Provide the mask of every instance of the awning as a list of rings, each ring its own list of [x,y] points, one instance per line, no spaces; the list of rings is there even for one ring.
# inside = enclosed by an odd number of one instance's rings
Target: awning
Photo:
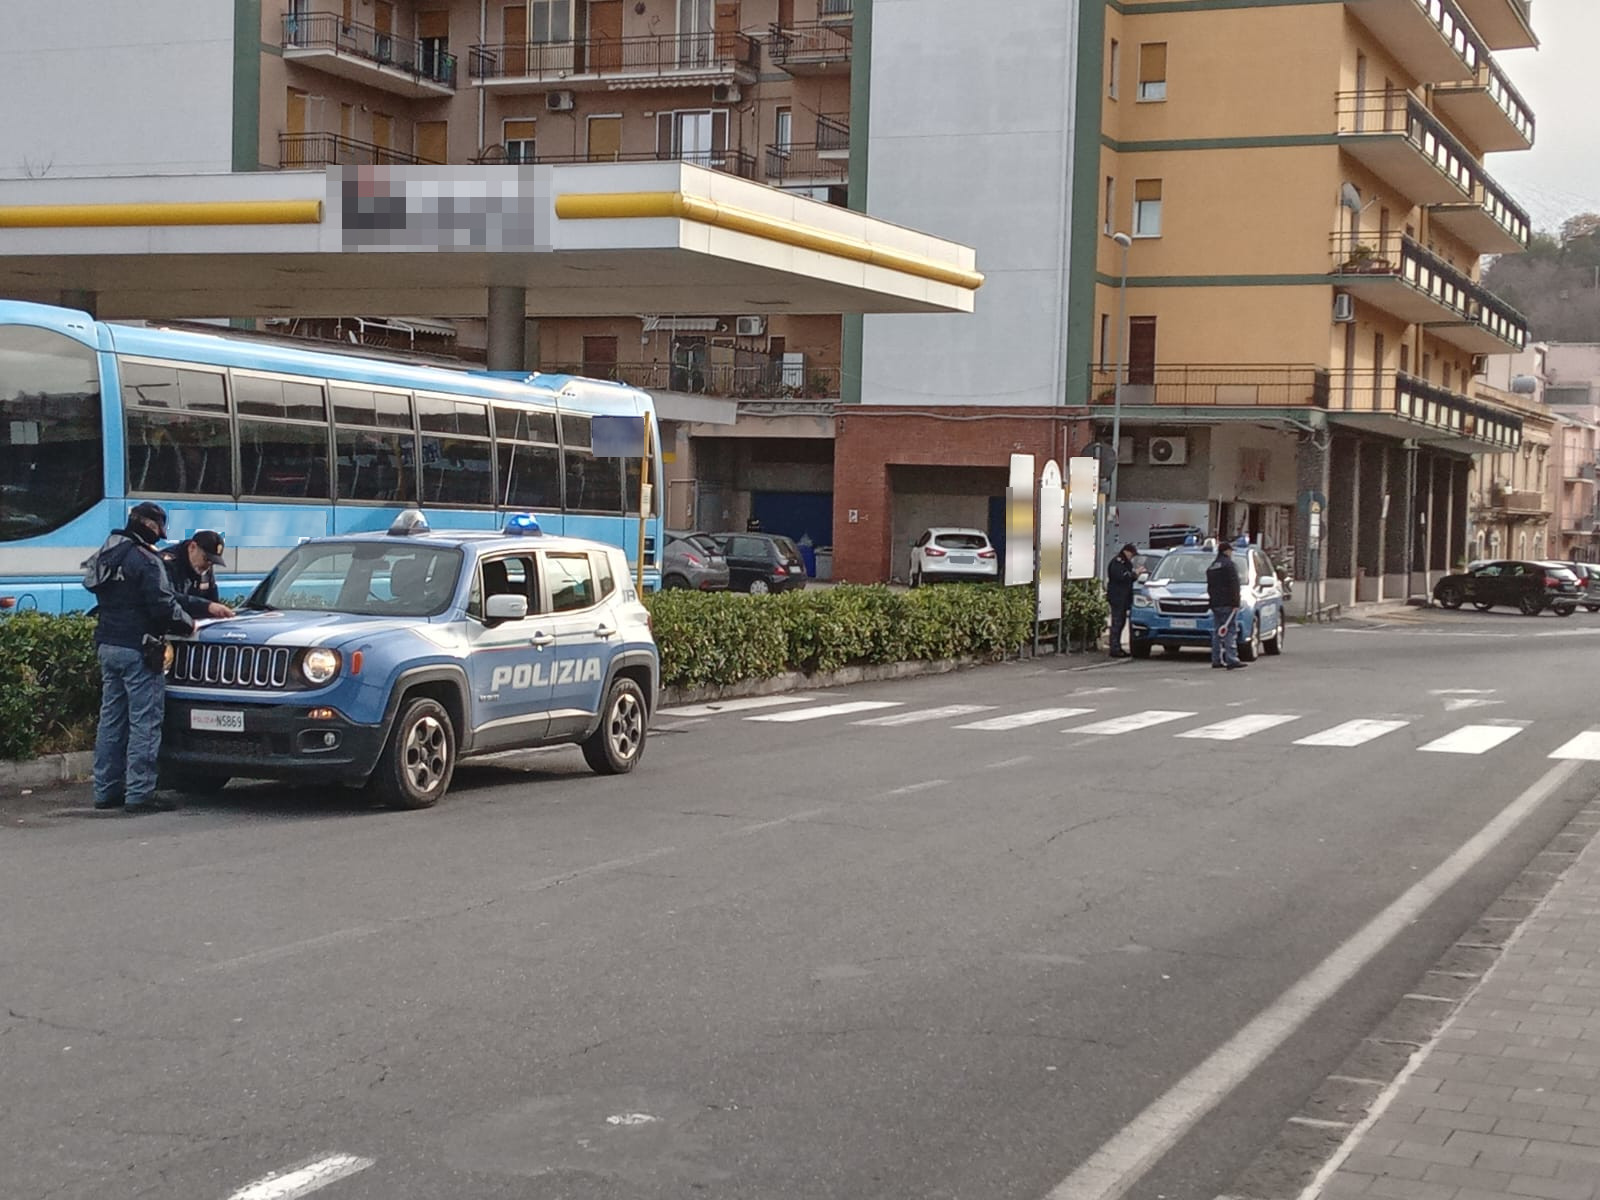
[[[641,316],[643,332],[717,332],[722,322],[717,317],[677,317]]]

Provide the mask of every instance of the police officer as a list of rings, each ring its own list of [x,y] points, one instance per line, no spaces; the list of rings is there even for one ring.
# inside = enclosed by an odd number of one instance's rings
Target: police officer
[[[1110,608],[1110,641],[1109,656],[1113,658],[1127,657],[1127,652],[1122,649],[1123,635],[1132,606],[1136,573],[1134,565],[1137,549],[1132,543],[1127,543],[1110,562],[1107,569],[1107,596]]]
[[[1212,668],[1241,669],[1246,665],[1237,656],[1239,612],[1241,607],[1241,582],[1237,567],[1233,561],[1233,544],[1221,539],[1217,557],[1206,571],[1207,593],[1213,621],[1212,646]]]
[[[223,534],[212,530],[198,530],[192,537],[161,553],[173,590],[180,596],[196,596],[214,603],[219,601],[219,593],[212,568],[226,565],[223,557],[225,546]]]
[[[154,797],[163,714],[165,635],[192,630],[194,616],[230,616],[228,608],[200,597],[176,595],[155,544],[165,536],[167,516],[161,505],[144,501],[132,509],[126,527],[113,533],[86,565],[85,583],[98,599],[95,639],[102,678],[102,703],[95,747],[94,808],[139,813],[171,808]]]

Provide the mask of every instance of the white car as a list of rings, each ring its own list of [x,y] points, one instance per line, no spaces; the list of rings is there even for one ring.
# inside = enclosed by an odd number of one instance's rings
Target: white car
[[[936,580],[995,581],[998,577],[998,557],[985,532],[970,528],[936,527],[925,530],[912,545],[908,578],[912,587]]]

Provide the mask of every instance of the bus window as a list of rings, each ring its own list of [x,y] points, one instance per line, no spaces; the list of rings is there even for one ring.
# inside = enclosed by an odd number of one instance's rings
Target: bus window
[[[391,503],[415,503],[417,498],[415,436],[412,431],[411,398],[408,394],[336,386],[331,389],[336,425],[337,494],[339,499]]]
[[[416,399],[420,431],[422,500],[424,504],[467,506],[490,506],[494,501],[494,484],[488,410],[485,404],[420,395]]]
[[[232,380],[235,407],[239,413],[240,494],[250,497],[327,500],[331,498],[328,452],[327,408],[321,385],[234,372]]]
[[[570,511],[615,514],[623,512],[621,462],[617,459],[596,459],[589,448],[592,444],[590,416],[563,412],[561,419],[565,489],[564,507]]]
[[[340,424],[406,430],[412,429],[412,419],[409,395],[362,388],[335,386],[332,391],[336,422]]]
[[[90,508],[103,495],[100,418],[100,388],[95,351],[61,334],[27,326],[0,326],[0,541],[10,541],[47,533]]]
[[[220,372],[184,369],[167,365],[121,360],[119,364],[125,412],[128,492],[172,496],[233,496],[232,443],[224,378]]]
[[[495,432],[498,439],[549,445],[557,445],[556,413],[545,411],[497,405],[495,409]]]
[[[494,416],[497,444],[496,501],[501,507],[521,510],[555,512],[561,508],[560,453],[557,444],[556,413],[512,406],[495,405]]]

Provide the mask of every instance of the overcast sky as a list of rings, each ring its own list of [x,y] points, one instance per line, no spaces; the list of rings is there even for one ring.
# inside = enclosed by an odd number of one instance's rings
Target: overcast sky
[[[1585,211],[1600,212],[1600,102],[1596,52],[1600,49],[1600,0],[1532,0],[1533,25],[1542,45],[1538,50],[1498,51],[1497,60],[1535,113],[1538,134],[1533,151],[1490,154],[1486,160],[1490,173],[1527,209],[1537,228],[1554,232],[1566,217]]]

